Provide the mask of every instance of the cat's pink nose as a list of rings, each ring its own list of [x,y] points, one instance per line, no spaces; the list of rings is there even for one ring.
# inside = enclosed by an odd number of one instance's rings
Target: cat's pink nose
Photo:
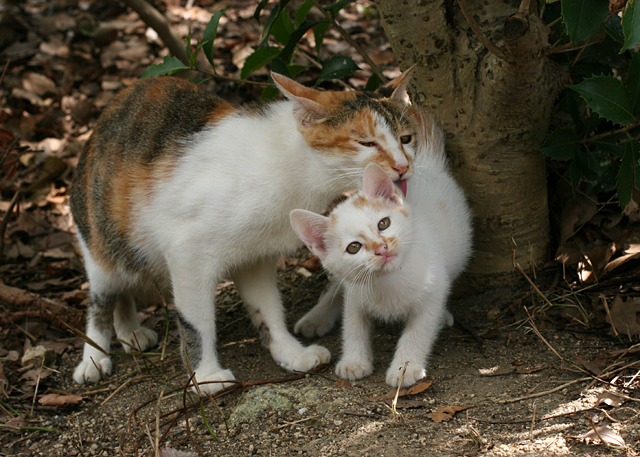
[[[382,255],[387,256],[387,253],[388,249],[386,244],[380,244],[376,246],[375,250],[375,254],[378,255]]]
[[[399,177],[399,179],[402,179],[403,175],[407,172],[408,168],[408,166],[404,165],[399,165],[401,166],[397,166],[393,167],[394,171],[395,171],[398,173]]]

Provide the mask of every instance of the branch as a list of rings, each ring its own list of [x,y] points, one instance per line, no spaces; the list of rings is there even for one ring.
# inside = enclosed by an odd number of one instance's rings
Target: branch
[[[184,42],[177,37],[173,32],[167,19],[156,9],[145,0],[124,0],[124,3],[135,11],[143,22],[157,32],[159,37],[172,54],[179,59],[186,65],[191,66],[189,61]]]
[[[476,36],[485,47],[493,54],[500,59],[510,63],[512,63],[513,59],[505,53],[492,42],[488,38],[480,28],[478,24],[470,13],[465,2],[467,0],[458,0],[459,6],[469,25]]]
[[[382,84],[389,82],[383,74],[379,67],[375,64],[366,52],[335,20],[331,13],[323,9],[323,8],[318,2],[318,0],[311,0],[314,6],[318,9],[348,43],[362,56],[371,69],[379,78]]]

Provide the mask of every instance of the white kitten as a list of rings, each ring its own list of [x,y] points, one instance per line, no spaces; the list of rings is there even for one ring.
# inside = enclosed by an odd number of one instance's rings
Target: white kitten
[[[471,251],[471,217],[462,191],[447,171],[442,132],[423,114],[414,175],[408,186],[406,199],[381,168],[374,164],[368,165],[364,173],[363,190],[342,203],[327,217],[304,210],[291,211],[292,225],[297,234],[320,259],[325,268],[336,278],[329,290],[317,305],[298,322],[296,330],[310,335],[327,333],[339,315],[341,284],[344,290],[343,355],[336,368],[336,375],[353,381],[373,373],[373,353],[370,342],[372,318],[388,321],[402,319],[406,323],[386,377],[387,383],[395,387],[401,382],[403,370],[407,363],[402,386],[409,386],[425,376],[427,360],[443,319],[452,325],[452,319],[445,306],[452,282],[463,269]]]

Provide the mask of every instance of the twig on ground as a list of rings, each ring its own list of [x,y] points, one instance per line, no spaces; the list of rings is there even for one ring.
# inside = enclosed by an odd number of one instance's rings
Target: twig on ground
[[[21,195],[20,191],[17,191],[14,195],[6,212],[4,216],[0,222],[0,258],[4,256],[4,240],[6,228],[8,221],[11,216],[13,209],[19,200]],[[9,149],[7,147],[7,152]]]
[[[286,427],[291,426],[297,425],[299,424],[310,420],[321,416],[320,414],[309,417],[291,422],[283,421],[286,422],[282,425],[275,427],[271,429],[272,431],[279,430]]]
[[[409,361],[406,361],[402,370],[401,378],[400,378],[394,399],[392,403],[392,409],[394,417],[394,418],[398,416],[398,414],[396,408],[399,395],[404,379],[408,365]]]
[[[589,377],[587,378],[580,378],[563,384],[551,390],[537,393],[520,397],[503,400],[498,401],[498,403],[512,403],[520,401],[539,397],[547,395],[558,391],[571,385],[581,382],[587,381],[593,379]]]

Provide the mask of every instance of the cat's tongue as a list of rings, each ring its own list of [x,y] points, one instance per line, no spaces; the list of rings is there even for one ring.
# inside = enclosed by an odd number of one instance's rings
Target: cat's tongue
[[[395,181],[396,186],[400,189],[404,196],[406,197],[407,191],[407,180],[398,180],[400,181]]]

